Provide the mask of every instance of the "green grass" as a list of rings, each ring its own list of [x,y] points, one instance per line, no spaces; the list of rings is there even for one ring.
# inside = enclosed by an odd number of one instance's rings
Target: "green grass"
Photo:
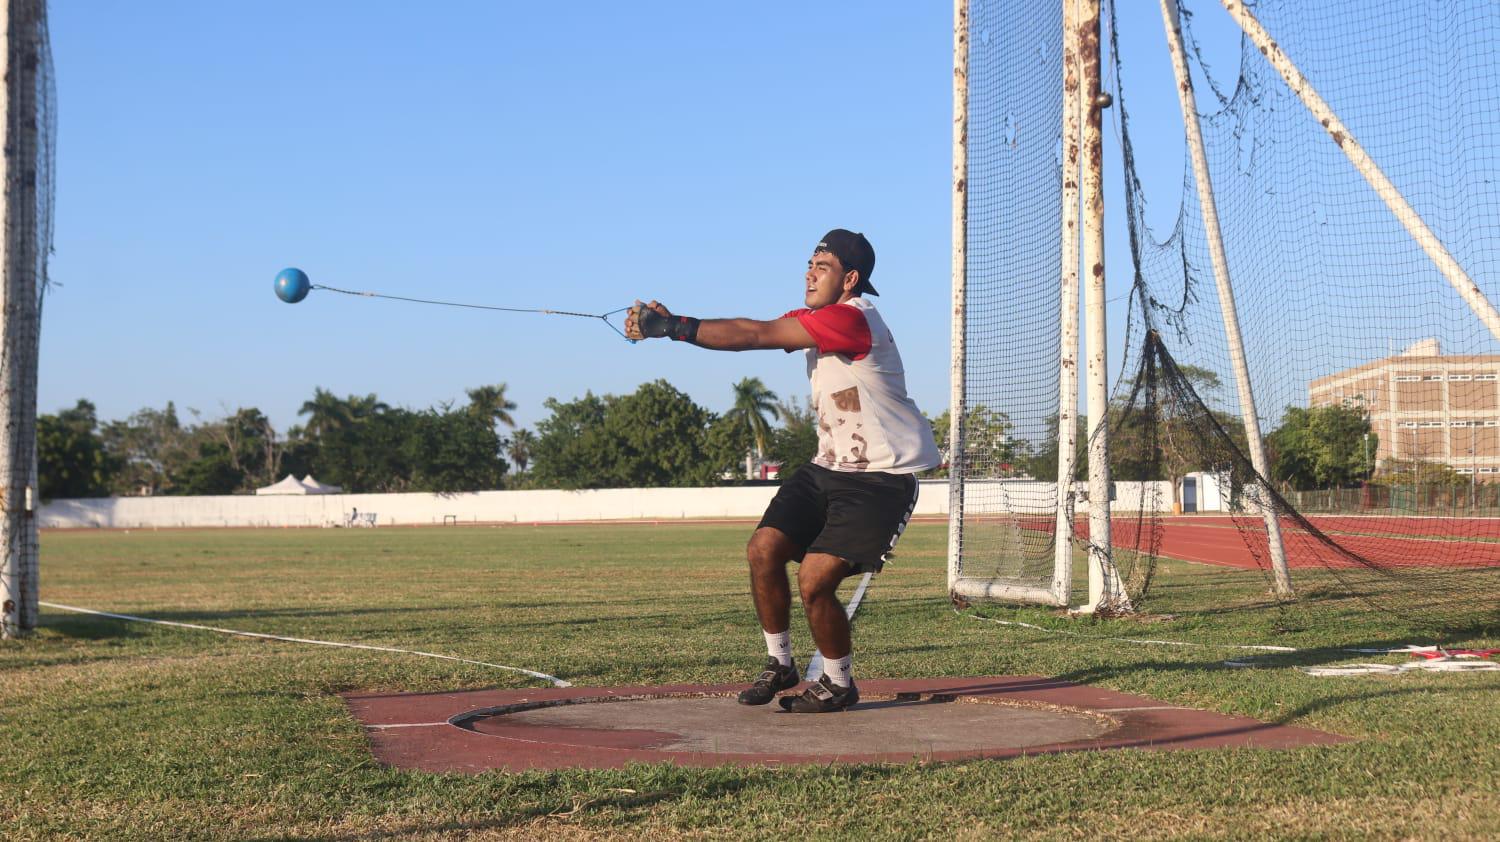
[[[526,676],[434,659],[253,640],[44,610],[38,636],[0,647],[0,836],[21,839],[308,838],[312,839],[579,838],[614,836],[770,838],[830,829],[874,838],[1246,838],[1283,837],[1496,838],[1500,826],[1500,673],[1311,678],[1297,664],[1400,659],[1342,652],[1343,646],[1432,642],[1421,630],[1354,600],[1323,600],[1286,610],[1270,604],[1260,574],[1165,562],[1146,618],[1095,623],[1043,611],[984,607],[956,614],[943,595],[944,527],[919,523],[908,532],[896,563],[875,581],[856,627],[856,675],[872,677],[1044,674],[1202,708],[1332,731],[1358,738],[1347,745],[1289,750],[1118,751],[957,763],[749,769],[642,766],[623,770],[441,776],[380,768],[336,693],[536,686]],[[123,613],[277,634],[417,649],[540,670],[582,685],[742,681],[762,659],[741,556],[749,525],[619,526],[345,530],[54,532],[43,535],[43,600]],[[1299,647],[1289,655],[1128,644],[1107,637],[1167,638],[1215,644],[1264,643]],[[1073,633],[1065,635],[981,622],[976,616],[1029,622]],[[1493,633],[1476,629],[1447,643],[1494,646]],[[793,625],[798,653],[812,649],[804,627]],[[1225,667],[1225,658],[1252,662],[1254,669]]]

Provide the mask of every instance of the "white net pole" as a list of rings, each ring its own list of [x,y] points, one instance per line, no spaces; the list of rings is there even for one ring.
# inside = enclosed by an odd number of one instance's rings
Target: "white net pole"
[[[1053,593],[1057,604],[1067,606],[1071,597],[1074,498],[1073,483],[1077,445],[1078,368],[1080,172],[1081,136],[1081,76],[1077,0],[1061,0],[1063,26],[1062,151],[1060,282],[1061,286],[1058,427],[1058,452]]]
[[[1160,0],[1193,169],[1205,234],[1209,248],[1231,364],[1235,376],[1239,402],[1252,464],[1259,477],[1270,477],[1270,467],[1261,433],[1224,245],[1190,72],[1183,47],[1178,0]],[[1279,523],[1269,495],[1259,482],[1246,491],[1253,507],[1258,510],[1266,527],[1274,590],[1280,596],[1290,596],[1293,590]]]
[[[1060,305],[1059,250],[1062,235],[1062,89],[1065,82],[1062,11],[1077,0],[1026,10],[1017,4],[955,2],[953,397],[951,402],[949,592],[957,604],[970,600],[1066,605],[1071,590],[1070,551],[1070,507],[1053,476],[1071,477],[1070,455],[1051,448],[1071,449],[1077,418],[1076,390],[1059,387],[1061,352],[1052,345],[1071,329],[1070,346],[1077,348],[1077,304]],[[1051,450],[1062,464],[1037,468]],[[1073,202],[1077,203],[1076,178],[1070,177]],[[1077,261],[1076,214],[1072,261]]]
[[[1083,265],[1086,276],[1084,291],[1087,362],[1087,400],[1089,447],[1089,600],[1083,612],[1128,612],[1129,602],[1112,560],[1109,509],[1110,470],[1109,465],[1106,313],[1103,219],[1104,215],[1102,111],[1109,103],[1101,92],[1100,0],[1083,0],[1078,29],[1083,88],[1087,116],[1082,129],[1082,172],[1080,181],[1083,206]]]
[[[951,370],[950,374],[949,495],[948,588],[955,596],[962,572],[964,475],[961,467],[964,456],[964,440],[966,340],[966,306],[967,208],[968,61],[969,39],[968,0],[954,0],[953,85],[952,274]]]
[[[29,635],[36,627],[38,616],[38,541],[34,514],[36,491],[36,402],[39,301],[38,209],[39,147],[38,82],[42,59],[45,7],[42,0],[5,0],[0,6],[5,42],[1,112],[5,115],[5,151],[0,178],[3,189],[3,233],[0,241],[0,265],[3,269],[3,314],[0,319],[0,444],[0,595],[4,598],[0,618],[0,634],[7,638]]]

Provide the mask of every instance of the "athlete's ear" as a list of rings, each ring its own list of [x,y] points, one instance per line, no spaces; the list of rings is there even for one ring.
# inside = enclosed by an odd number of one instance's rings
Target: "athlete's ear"
[[[843,283],[842,287],[844,291],[851,291],[859,285],[859,270],[849,270],[845,275],[843,279]]]

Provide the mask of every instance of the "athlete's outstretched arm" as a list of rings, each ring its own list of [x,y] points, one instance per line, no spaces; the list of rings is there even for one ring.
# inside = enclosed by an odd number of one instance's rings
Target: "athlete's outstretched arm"
[[[709,349],[731,351],[766,349],[792,350],[816,347],[816,342],[799,320],[791,317],[772,320],[757,320],[741,318],[717,319],[697,319],[673,315],[660,303],[653,301],[643,305],[639,303],[628,312],[625,324],[626,336],[632,339],[658,338],[664,337],[687,342]]]

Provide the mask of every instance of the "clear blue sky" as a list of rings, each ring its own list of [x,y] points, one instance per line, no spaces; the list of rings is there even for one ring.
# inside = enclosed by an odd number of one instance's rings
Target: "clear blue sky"
[[[317,284],[499,305],[605,311],[651,296],[690,315],[772,317],[801,304],[804,261],[822,231],[835,226],[865,231],[877,248],[879,304],[902,349],[914,398],[931,415],[944,411],[948,397],[951,5],[944,2],[537,4],[482,2],[52,2],[50,14],[60,113],[54,282],[43,325],[40,411],[54,412],[85,396],[107,420],[170,401],[215,418],[242,405],[260,407],[283,432],[317,386],[417,408],[464,399],[464,388],[505,381],[522,426],[545,417],[544,398],[628,392],[644,381],[664,377],[712,410],[727,409],[732,382],[753,374],[783,396],[806,396],[801,359],[776,353],[723,354],[657,342],[630,346],[601,324],[556,317],[458,311],[319,293],[292,307],[272,296],[272,278],[283,266],[302,266]],[[1181,179],[1181,141],[1169,82],[1159,99],[1131,91],[1138,133],[1164,112],[1170,141],[1144,167]],[[1156,71],[1169,78],[1159,19],[1143,14],[1140,32]],[[1122,298],[1130,279],[1124,253],[1115,249],[1112,297]]]

